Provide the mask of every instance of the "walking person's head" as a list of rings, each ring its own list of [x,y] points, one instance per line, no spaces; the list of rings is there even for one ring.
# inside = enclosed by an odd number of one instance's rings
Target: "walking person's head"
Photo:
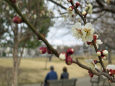
[[[63,72],[67,72],[67,68],[65,67],[63,67]]]
[[[50,71],[53,71],[54,70],[54,66],[50,66]]]

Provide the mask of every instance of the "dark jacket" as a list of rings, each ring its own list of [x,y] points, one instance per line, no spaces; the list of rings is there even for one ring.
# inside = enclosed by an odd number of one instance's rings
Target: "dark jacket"
[[[62,73],[60,78],[63,79],[68,79],[69,77],[69,76],[68,72],[64,72]]]
[[[44,86],[47,86],[47,81],[50,80],[57,80],[58,79],[57,74],[55,71],[51,71],[46,75],[45,79],[45,83]]]

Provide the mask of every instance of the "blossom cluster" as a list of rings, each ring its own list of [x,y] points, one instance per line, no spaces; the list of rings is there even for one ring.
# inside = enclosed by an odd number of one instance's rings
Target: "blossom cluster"
[[[66,50],[68,51],[61,53],[60,53],[59,57],[61,60],[65,60],[65,61],[67,65],[71,65],[72,63],[72,59],[71,55],[74,53],[74,49],[73,48],[69,48],[69,49]]]

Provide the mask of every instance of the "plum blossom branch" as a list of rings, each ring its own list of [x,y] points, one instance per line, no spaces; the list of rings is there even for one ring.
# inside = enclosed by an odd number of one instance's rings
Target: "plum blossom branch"
[[[60,56],[58,52],[52,47],[41,33],[36,31],[36,30],[32,24],[30,23],[29,22],[25,17],[25,16],[22,15],[21,11],[17,8],[15,4],[10,1],[12,0],[4,0],[11,6],[12,6],[19,16],[20,16],[24,23],[25,22],[28,26],[38,38],[39,39],[43,41],[47,46],[49,50],[51,50],[53,54],[55,54],[58,58]],[[87,69],[85,70],[89,70],[90,75],[92,73],[99,76],[99,75],[103,75],[107,77],[107,78],[113,82],[115,82],[115,79],[110,76],[107,72],[97,72],[89,67],[86,66],[82,64],[78,61],[78,59],[75,61],[71,59],[71,55],[73,54],[73,49],[69,49],[68,51],[67,49],[67,53],[62,55],[62,56],[66,57],[66,63],[69,65],[73,63],[77,64],[78,65],[82,68]],[[84,19],[83,21],[84,21],[84,24],[86,24],[86,19],[85,19],[84,18],[82,14],[77,10],[75,8],[74,6],[74,8],[76,11],[75,12],[79,14],[81,17],[82,18]],[[96,51],[97,53],[98,50],[96,45],[95,42],[93,44]],[[102,68],[103,66],[104,71],[105,70],[104,65],[102,63],[104,62],[101,62]],[[42,53],[45,53],[46,52],[46,49],[45,48],[41,48],[45,50],[45,52]],[[86,31],[87,31],[87,28],[83,29]],[[101,60],[101,59],[99,56],[100,62]],[[16,22],[16,23],[20,23],[18,22],[20,21]],[[72,5],[73,7],[73,2]],[[64,61],[64,58],[63,59]]]
[[[79,15],[82,19],[85,25],[86,24],[86,16],[83,16],[82,13],[75,6],[73,2],[73,0],[70,0],[70,2],[73,7],[76,14],[79,14]],[[84,39],[84,37],[82,37],[84,28],[83,30],[80,30],[81,27],[80,24],[76,25],[79,28],[77,29],[78,31],[77,35],[79,35],[80,36],[80,38]],[[106,71],[105,67],[104,66],[103,62],[102,62],[102,60],[100,56],[98,57],[100,61],[100,63],[104,71]],[[94,41],[92,41],[93,45],[94,46],[95,50],[97,53],[98,49],[97,49],[96,43]],[[86,28],[89,28],[90,27],[92,28],[92,26],[91,25],[89,26],[89,25],[86,25],[87,27]],[[87,32],[88,31],[88,29],[85,30],[85,32],[89,33],[89,32]],[[85,40],[89,41],[86,38],[87,36],[85,36]],[[91,35],[90,36],[92,36],[93,33],[91,33],[91,31],[90,32]],[[79,34],[79,31],[81,31],[80,34]],[[90,40],[94,40],[92,38]],[[73,31],[76,34],[75,32],[77,31]],[[89,38],[89,36],[88,37]],[[87,13],[86,13],[87,14]],[[76,28],[76,27],[75,27]],[[78,29],[79,29],[79,30]],[[90,29],[91,30],[91,29]]]

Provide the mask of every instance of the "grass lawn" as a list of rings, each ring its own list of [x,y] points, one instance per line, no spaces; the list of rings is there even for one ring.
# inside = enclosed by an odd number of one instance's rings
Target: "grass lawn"
[[[47,58],[23,58],[20,65],[19,74],[19,82],[20,84],[31,83],[36,83],[43,82],[44,79],[46,74],[47,74],[48,71],[49,73],[49,68],[52,64],[55,68],[55,70],[58,74],[58,78],[60,78],[60,75],[62,71],[62,69],[65,65],[68,69],[68,73],[69,71],[70,78],[77,78],[87,76],[88,74],[87,70],[85,70],[79,67],[75,64],[73,64],[69,66],[66,65],[65,62],[61,61],[56,58],[54,58],[53,57],[52,62],[49,62]],[[11,80],[12,68],[12,58],[0,58],[0,82],[6,82],[6,80]],[[86,65],[89,65],[86,63],[85,62],[82,58],[82,60],[79,60]],[[113,60],[113,63],[115,63],[115,60]],[[105,64],[107,63],[106,61]]]

